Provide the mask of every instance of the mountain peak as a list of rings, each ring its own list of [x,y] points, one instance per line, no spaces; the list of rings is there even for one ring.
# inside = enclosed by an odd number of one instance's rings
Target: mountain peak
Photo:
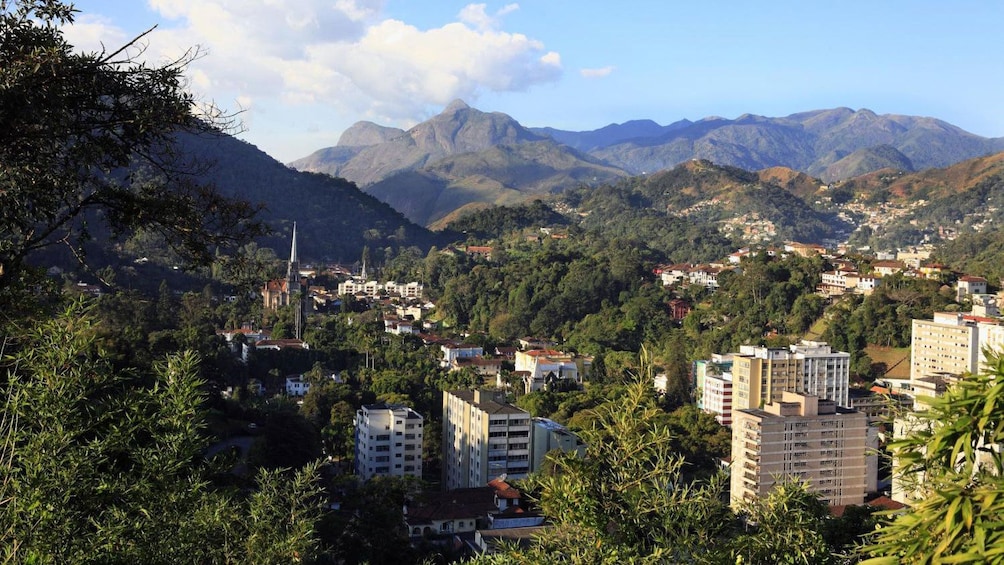
[[[443,111],[444,114],[451,113],[455,113],[459,111],[464,110],[470,109],[470,106],[461,99],[454,99]]]

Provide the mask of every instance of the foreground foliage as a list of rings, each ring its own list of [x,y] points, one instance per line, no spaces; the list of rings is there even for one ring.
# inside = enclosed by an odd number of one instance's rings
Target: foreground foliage
[[[148,66],[131,58],[141,46],[134,41],[111,52],[79,53],[63,37],[62,27],[75,19],[73,6],[60,0],[1,0],[0,5],[0,209],[0,307],[7,305],[3,292],[17,281],[29,253],[58,246],[80,259],[85,245],[92,237],[122,234],[140,228],[154,233],[186,259],[209,264],[213,246],[241,241],[247,236],[260,233],[262,227],[251,219],[256,211],[246,203],[224,198],[213,188],[194,179],[200,164],[174,150],[175,136],[180,132],[208,132],[233,125],[214,108],[196,109],[194,96],[184,89],[183,71],[195,52],[160,66]]]
[[[986,362],[980,374],[967,377],[948,389],[944,397],[932,400],[930,409],[910,415],[915,420],[910,436],[889,444],[904,478],[920,475],[920,499],[909,510],[889,516],[889,521],[878,532],[868,549],[875,558],[865,562],[869,565],[952,563],[1004,563],[1004,460],[1000,448],[1004,443],[1004,357],[988,351]]]
[[[727,482],[723,474],[706,481],[689,481],[683,478],[685,460],[676,453],[674,432],[662,424],[662,414],[643,383],[634,383],[622,397],[595,408],[591,428],[579,432],[588,447],[584,459],[568,453],[552,455],[552,472],[532,477],[524,485],[535,497],[542,511],[552,519],[552,525],[544,529],[528,548],[508,547],[501,552],[476,558],[473,563],[579,564],[616,563],[701,563],[716,564],[837,563],[835,553],[845,548],[826,539],[836,525],[821,502],[800,483],[782,483],[767,497],[734,511],[725,501]]]
[[[311,557],[316,545],[314,530],[320,511],[315,467],[308,467],[293,477],[261,471],[250,494],[215,487],[209,480],[218,467],[202,457],[208,442],[203,432],[202,394],[197,376],[197,357],[187,352],[170,356],[149,372],[114,370],[105,352],[96,325],[83,307],[74,304],[54,320],[44,322],[16,339],[5,339],[1,393],[6,399],[0,425],[0,560],[15,563],[290,563]]]

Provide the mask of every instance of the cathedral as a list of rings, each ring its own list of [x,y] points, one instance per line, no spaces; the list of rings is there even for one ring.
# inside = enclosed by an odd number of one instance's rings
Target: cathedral
[[[275,279],[266,282],[262,289],[264,310],[274,310],[292,304],[298,295],[302,301],[302,293],[304,289],[300,275],[300,267],[297,252],[296,226],[294,222],[292,234],[292,241],[290,257],[287,268],[287,273],[285,279]]]

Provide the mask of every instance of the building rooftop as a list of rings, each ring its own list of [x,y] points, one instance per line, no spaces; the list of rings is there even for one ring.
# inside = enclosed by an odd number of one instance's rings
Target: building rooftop
[[[491,399],[481,399],[479,403],[475,401],[475,391],[459,390],[454,391],[448,391],[448,393],[466,402],[475,406],[481,410],[490,414],[528,414],[527,412],[517,407],[510,404],[497,402]]]

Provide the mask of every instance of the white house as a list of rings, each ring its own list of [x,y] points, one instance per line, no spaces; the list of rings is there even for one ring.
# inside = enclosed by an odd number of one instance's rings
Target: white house
[[[445,368],[453,366],[457,359],[479,357],[483,356],[483,347],[467,344],[445,344],[441,346],[443,353],[443,358],[440,365]]]
[[[310,388],[310,383],[300,375],[286,377],[285,389],[288,396],[301,397],[306,395]]]

